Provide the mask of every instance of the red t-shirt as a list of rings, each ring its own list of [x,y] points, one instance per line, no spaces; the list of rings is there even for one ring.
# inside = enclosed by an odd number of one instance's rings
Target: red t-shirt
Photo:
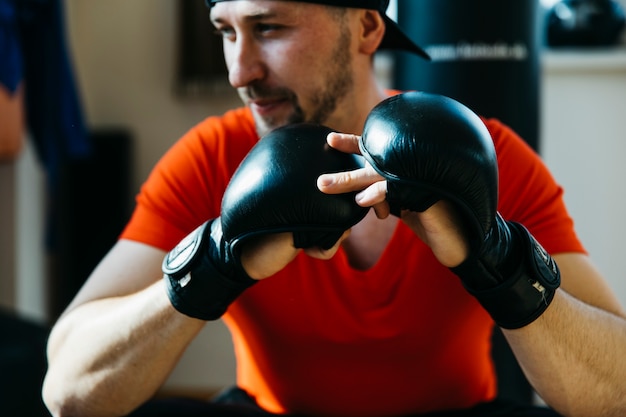
[[[490,354],[490,339],[493,323],[489,316],[463,288],[458,278],[436,261],[430,250],[401,221],[379,262],[366,272],[352,269],[342,249],[331,260],[322,261],[301,255],[274,277],[262,281],[245,292],[232,304],[224,318],[232,333],[237,361],[237,382],[270,411],[346,417],[391,416],[467,407],[496,396],[496,381]],[[134,214],[121,236],[168,250],[201,223],[219,215],[222,195],[234,170],[258,139],[251,114],[247,109],[237,109],[218,117],[208,118],[192,129],[165,154],[141,189]],[[498,157],[500,178],[499,210],[503,217],[523,223],[550,253],[584,252],[562,200],[562,192],[537,155],[515,133],[491,118],[486,123],[493,137]]]

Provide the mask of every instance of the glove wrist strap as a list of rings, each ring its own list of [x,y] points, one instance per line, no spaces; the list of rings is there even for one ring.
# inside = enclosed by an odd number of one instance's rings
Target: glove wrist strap
[[[533,322],[546,310],[553,298],[556,290],[560,284],[560,272],[555,262],[550,256],[522,225],[512,222],[506,222],[512,231],[520,241],[520,247],[522,251],[522,258],[518,266],[507,280],[487,289],[476,289],[469,286],[465,282],[474,282],[481,277],[491,280],[495,279],[492,275],[489,266],[484,264],[482,260],[471,256],[460,265],[450,270],[460,277],[468,292],[475,297],[500,327],[507,329],[515,329],[523,327]]]
[[[216,320],[224,314],[230,304],[244,291],[258,281],[247,276],[241,267],[236,279],[222,272],[216,265],[216,260],[211,259],[211,254],[218,255],[223,251],[219,246],[222,239],[216,239],[211,236],[211,230],[217,230],[212,220],[202,225],[179,243],[173,250],[166,255],[162,266],[167,294],[174,308],[180,312],[191,317],[206,320]]]

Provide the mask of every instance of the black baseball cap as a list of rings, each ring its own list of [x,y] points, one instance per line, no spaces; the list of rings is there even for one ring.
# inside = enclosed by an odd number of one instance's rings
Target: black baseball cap
[[[414,53],[428,60],[431,59],[429,55],[409,38],[393,20],[385,14],[389,4],[389,0],[295,0],[299,1],[327,5],[331,6],[355,8],[372,9],[379,11],[384,20],[386,25],[386,29],[384,37],[379,48],[382,49],[401,50]],[[216,3],[223,1],[233,1],[231,0],[205,0],[208,7],[212,7]]]

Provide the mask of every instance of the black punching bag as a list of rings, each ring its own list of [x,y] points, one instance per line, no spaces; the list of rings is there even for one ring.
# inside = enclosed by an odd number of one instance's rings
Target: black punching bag
[[[483,116],[497,118],[512,127],[530,146],[539,152],[539,104],[541,29],[541,7],[538,0],[397,0],[398,23],[412,39],[426,50],[432,58],[430,62],[419,57],[404,53],[397,53],[394,70],[394,87],[403,90],[418,90],[446,95],[459,101]],[[532,401],[532,390],[500,331],[496,328],[494,332],[492,352],[498,380],[499,397],[528,403]]]
[[[420,45],[431,55],[432,62],[404,53],[397,53],[394,74],[394,86],[399,89],[418,90],[442,94],[456,99],[483,116],[497,118],[509,125],[527,141],[534,149],[538,151],[539,109],[540,4],[537,0],[397,0],[398,23],[414,41]]]

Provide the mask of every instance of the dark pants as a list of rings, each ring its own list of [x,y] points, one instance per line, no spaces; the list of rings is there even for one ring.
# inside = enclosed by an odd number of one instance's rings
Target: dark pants
[[[212,402],[186,399],[173,399],[151,400],[128,417],[268,417],[277,415],[263,411],[256,404],[244,391],[235,388],[227,391]],[[561,417],[554,411],[546,408],[517,404],[502,400],[496,401],[480,405],[468,410],[448,412],[441,412],[424,415],[406,416],[409,417]],[[306,417],[293,415],[280,415],[284,417]]]

